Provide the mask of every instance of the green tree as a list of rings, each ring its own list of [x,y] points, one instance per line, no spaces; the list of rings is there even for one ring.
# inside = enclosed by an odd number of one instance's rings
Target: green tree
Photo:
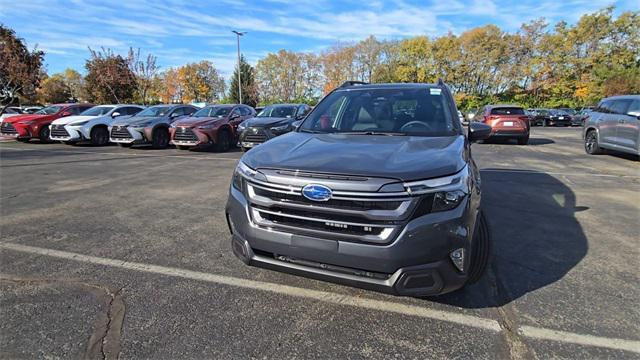
[[[240,75],[242,95],[242,103],[251,106],[256,106],[258,102],[258,93],[254,75],[254,70],[252,66],[246,62],[244,56],[241,56],[240,63]],[[238,69],[236,68],[231,79],[229,91],[229,96],[228,100],[233,103],[240,103],[240,98],[238,88]]]

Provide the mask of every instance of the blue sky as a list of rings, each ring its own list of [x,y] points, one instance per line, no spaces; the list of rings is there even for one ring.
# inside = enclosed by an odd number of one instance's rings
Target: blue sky
[[[550,0],[518,1],[508,0],[372,1],[352,0],[339,1],[325,0],[217,0],[213,1],[151,0],[119,0],[97,1],[69,0],[0,0],[0,22],[12,28],[32,46],[37,45],[46,52],[46,65],[49,73],[59,72],[69,67],[84,71],[84,61],[88,56],[87,46],[94,48],[107,47],[124,54],[130,46],[155,54],[162,69],[205,59],[212,61],[226,77],[232,72],[236,59],[236,43],[232,28],[249,32],[241,41],[242,51],[252,64],[266,54],[281,49],[318,52],[336,43],[361,40],[371,34],[383,39],[397,39],[418,35],[437,36],[451,31],[458,34],[470,28],[491,23],[509,31],[516,31],[521,23],[541,17],[553,23],[562,20],[573,23],[582,15],[612,5],[617,7],[616,13],[627,10],[638,10],[637,0]]]

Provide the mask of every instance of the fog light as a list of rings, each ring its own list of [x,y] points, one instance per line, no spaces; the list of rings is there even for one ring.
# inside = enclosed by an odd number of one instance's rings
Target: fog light
[[[460,248],[455,250],[450,253],[450,257],[452,261],[455,266],[460,272],[464,272],[464,264],[465,250],[464,248]]]

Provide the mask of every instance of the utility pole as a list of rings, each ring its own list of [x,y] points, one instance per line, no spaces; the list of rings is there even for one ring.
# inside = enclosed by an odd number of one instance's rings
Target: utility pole
[[[241,79],[241,68],[240,64],[241,60],[240,49],[240,37],[246,34],[248,32],[241,32],[234,30],[232,30],[233,33],[237,35],[237,51],[238,63],[237,67],[238,73],[238,85],[239,99],[239,103],[242,104],[242,98]]]

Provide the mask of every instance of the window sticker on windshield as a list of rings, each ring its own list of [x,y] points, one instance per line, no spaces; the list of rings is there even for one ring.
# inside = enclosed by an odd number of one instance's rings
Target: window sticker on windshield
[[[441,95],[441,89],[435,88],[430,88],[430,95]]]

